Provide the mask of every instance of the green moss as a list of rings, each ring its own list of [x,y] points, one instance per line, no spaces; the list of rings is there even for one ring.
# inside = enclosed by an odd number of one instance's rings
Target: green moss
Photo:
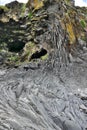
[[[86,42],[87,42],[87,37],[85,35],[81,37],[82,40]]]
[[[24,13],[26,9],[26,4],[23,4],[22,9],[21,7],[21,12]]]
[[[86,23],[85,20],[82,19],[80,22],[80,23],[83,29],[84,28],[86,27]]]
[[[0,9],[2,9],[7,12],[8,11],[10,10],[5,6],[2,6],[1,4]]]
[[[69,5],[71,4],[71,0],[65,0],[66,4],[70,4]]]
[[[24,17],[25,15],[26,8],[26,4],[23,4],[21,8],[21,17]]]
[[[41,60],[47,60],[48,58],[48,54],[47,54],[43,56],[42,55]]]
[[[21,15],[23,18],[25,14],[24,14],[26,10],[26,4],[23,4],[23,5],[21,9]],[[29,10],[28,17],[30,20],[33,16],[33,12],[31,11],[30,12]]]
[[[28,17],[30,20],[33,16],[33,13],[31,12],[29,12]]]
[[[67,3],[71,2],[69,1],[71,0],[66,0]]]
[[[11,62],[17,62],[19,59],[20,58],[16,55],[10,57],[7,59]]]

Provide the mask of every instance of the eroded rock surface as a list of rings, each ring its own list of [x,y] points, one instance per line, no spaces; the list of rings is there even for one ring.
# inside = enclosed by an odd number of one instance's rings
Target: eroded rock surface
[[[14,23],[12,26],[13,28],[16,22],[17,28],[19,24],[19,29],[23,29],[24,35],[23,40],[28,40],[28,41],[23,49],[19,54],[22,60],[27,57],[35,60],[34,62],[29,63],[23,62],[25,63],[17,67],[8,69],[4,68],[0,69],[0,129],[3,130],[87,130],[87,53],[86,49],[87,49],[87,42],[80,39],[82,38],[75,35],[79,32],[73,30],[74,25],[72,23],[67,23],[71,17],[66,17],[66,29],[62,17],[66,15],[62,12],[66,9],[72,7],[75,12],[75,7],[58,1],[48,1],[47,5],[42,9],[45,9],[45,12],[41,10],[37,11],[35,16],[30,21],[26,17],[17,21],[14,21]],[[45,61],[40,59],[43,53],[49,54]],[[16,36],[17,33],[13,32],[13,36]],[[82,30],[80,30],[78,35],[80,36]],[[0,63],[4,60],[0,57]],[[9,25],[9,22],[5,23]],[[11,29],[12,32],[15,29]],[[28,48],[29,52],[27,54]],[[15,38],[13,37],[15,41]],[[6,54],[6,52],[3,53]],[[23,22],[24,19],[24,24]],[[12,20],[11,23],[12,25]],[[18,39],[18,34],[17,37]],[[39,54],[39,59],[38,57]]]
[[[47,69],[48,67],[42,64],[28,64],[23,66],[18,69],[4,70],[0,70],[0,129],[3,130],[9,130],[13,129],[18,130],[39,130],[43,129],[50,130],[86,130],[87,126],[87,92],[86,88],[87,82],[86,83],[87,75],[87,70],[84,65],[84,67],[78,64],[78,67],[73,64],[61,72],[58,73],[58,75],[52,70]],[[78,69],[78,73],[77,75],[77,71]]]

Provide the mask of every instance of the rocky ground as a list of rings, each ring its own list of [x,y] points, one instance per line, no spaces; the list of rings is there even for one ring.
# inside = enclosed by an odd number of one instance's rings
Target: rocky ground
[[[86,8],[83,9],[78,7],[74,7],[70,1],[49,1],[49,0],[44,3],[44,6],[40,8],[34,8],[31,13],[31,8],[24,10],[24,5],[16,3],[16,6],[18,10],[15,15],[13,9],[4,9],[4,15],[1,9],[0,26],[0,49],[0,62],[1,66],[0,73],[0,130],[87,130],[87,57],[86,20]],[[14,1],[12,4],[6,6],[10,8],[15,4]]]

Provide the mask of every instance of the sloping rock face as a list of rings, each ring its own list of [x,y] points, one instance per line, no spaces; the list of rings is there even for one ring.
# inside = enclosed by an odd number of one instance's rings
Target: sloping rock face
[[[79,68],[68,66],[67,70],[61,73],[57,73],[61,76],[57,76],[52,70],[46,69],[43,65],[33,64],[34,65],[30,64],[23,67],[23,66],[18,69],[13,69],[8,71],[4,70],[0,71],[1,72],[0,77],[0,85],[1,83],[0,92],[0,103],[1,101],[0,108],[1,113],[0,116],[0,123],[1,123],[0,127],[2,130],[4,129],[9,130],[13,129],[20,130],[39,130],[43,129],[50,130],[86,130],[87,126],[87,94],[85,86],[87,84],[85,78],[86,80],[87,75],[84,76],[84,78],[82,77],[82,73],[85,74],[81,69],[85,69],[84,70],[87,74],[87,70],[79,65],[78,64]],[[79,74],[76,73],[77,69]],[[28,69],[27,71],[25,70]]]
[[[81,23],[84,28],[83,30],[72,31],[75,26],[72,24],[71,17],[65,15],[64,10],[71,7],[75,9],[71,4],[66,4],[66,2],[58,1],[47,1],[46,6],[42,7],[45,11],[45,12],[41,10],[37,10],[34,17],[29,21],[33,23],[31,25],[27,19],[27,15],[24,19],[27,27],[26,31],[27,31],[26,35],[28,35],[27,39],[29,43],[26,43],[22,54],[21,60],[28,56],[32,61],[34,57],[35,62],[27,63],[26,62],[17,68],[5,69],[7,68],[0,69],[0,129],[3,130],[86,130],[87,128],[87,69],[87,53],[86,51],[87,45],[86,41],[81,40],[81,32],[85,32],[85,26],[83,20]],[[41,60],[40,57],[43,54],[48,54],[48,58],[45,60]],[[28,48],[31,53],[25,53]],[[28,32],[31,33],[31,38],[29,37]],[[40,60],[36,60],[38,56]],[[23,23],[21,27],[24,28]],[[76,35],[78,31],[79,36]],[[79,28],[82,29],[80,26],[79,24]]]
[[[6,65],[8,64],[10,65],[11,63],[15,65],[16,64],[21,64],[21,62],[27,62],[31,61],[31,58],[34,53],[39,52],[42,50],[40,49],[44,49],[47,51],[47,55],[42,55],[45,56],[47,60],[49,56],[54,51],[55,53],[55,48],[58,48],[62,50],[60,51],[65,54],[59,54],[60,55],[65,55],[65,56],[67,60],[67,57],[70,62],[74,59],[73,57],[78,54],[75,53],[80,53],[86,52],[87,48],[87,43],[86,45],[87,39],[86,37],[87,33],[87,26],[86,24],[87,20],[85,11],[86,12],[87,11],[85,7],[84,9],[78,7],[74,7],[72,3],[74,2],[72,1],[66,1],[68,0],[62,1],[51,1],[47,0],[43,2],[43,7],[39,5],[39,6],[34,7],[34,6],[39,4],[34,4],[30,1],[29,5],[27,3],[27,7],[30,6],[27,9],[25,5],[24,5],[20,3],[20,4],[16,1],[8,4],[6,5],[7,11],[4,11],[0,17],[0,31],[1,29],[0,36],[0,48],[1,54],[4,51],[7,56],[3,63]],[[62,44],[57,46],[55,42],[54,35],[56,38],[58,34],[58,37],[60,37],[59,33],[60,33],[58,29],[60,27],[61,34]],[[38,59],[43,59],[41,54]],[[61,45],[64,47],[62,49],[61,46]],[[36,60],[37,55],[34,59]],[[63,59],[65,58],[61,58],[59,59]],[[40,8],[39,10],[37,9]]]

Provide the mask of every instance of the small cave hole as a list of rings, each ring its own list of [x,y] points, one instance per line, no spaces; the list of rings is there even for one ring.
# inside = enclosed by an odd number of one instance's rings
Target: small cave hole
[[[43,48],[42,47],[40,51],[37,51],[31,55],[30,60],[41,58],[41,57],[46,55],[47,54],[47,50]]]
[[[19,41],[12,41],[14,42],[9,42],[7,45],[9,51],[12,52],[19,52],[24,48],[25,44],[25,42]]]

